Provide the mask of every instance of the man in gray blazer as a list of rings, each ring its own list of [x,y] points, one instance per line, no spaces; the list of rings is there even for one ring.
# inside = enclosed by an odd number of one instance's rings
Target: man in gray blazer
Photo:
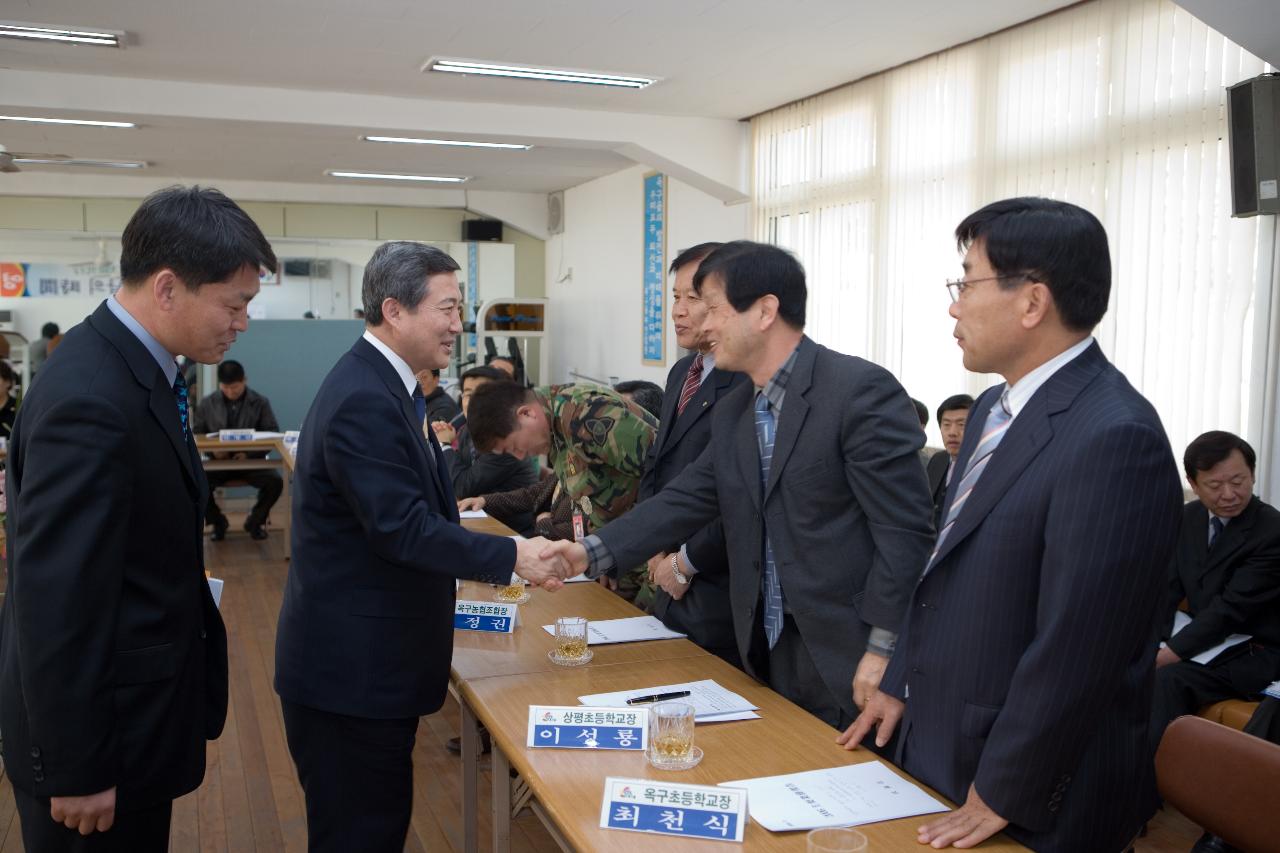
[[[701,262],[694,286],[707,305],[706,342],[720,369],[745,373],[752,379],[724,396],[712,413],[712,442],[698,460],[656,495],[580,543],[552,542],[545,552],[565,555],[574,567],[596,575],[614,564],[631,565],[651,556],[654,541],[686,540],[717,517],[722,517],[730,568],[730,597],[736,641],[747,671],[831,725],[845,727],[875,689],[893,648],[909,595],[927,559],[932,541],[931,507],[924,470],[916,456],[924,437],[906,392],[887,371],[867,361],[828,350],[804,336],[806,289],[803,268],[790,254],[776,247],[741,241],[726,244]]]

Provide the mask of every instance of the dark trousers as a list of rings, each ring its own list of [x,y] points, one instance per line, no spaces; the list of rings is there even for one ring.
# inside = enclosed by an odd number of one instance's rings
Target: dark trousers
[[[1153,708],[1149,731],[1150,747],[1153,756],[1167,725],[1176,717],[1197,713],[1203,708],[1216,702],[1231,699],[1253,700],[1266,686],[1280,675],[1280,651],[1247,642],[1222,654],[1223,660],[1214,659],[1208,666],[1185,660],[1156,670]]]
[[[38,797],[14,788],[13,794],[21,825],[23,844],[27,853],[163,853],[169,849],[171,801],[144,809],[116,814],[112,828],[104,832],[95,832],[87,836],[54,821],[50,814],[50,801],[48,797]]]
[[[242,481],[257,490],[257,499],[246,520],[246,527],[260,526],[266,523],[269,512],[281,495],[283,487],[283,481],[279,474],[272,470],[251,470],[247,471],[216,471],[206,472],[209,489],[206,517],[206,524],[214,524],[220,521],[225,521],[224,515],[214,500],[214,490],[232,481]]]
[[[758,620],[754,628],[752,646],[749,656],[755,674],[776,692],[838,730],[842,731],[852,723],[853,718],[836,696],[829,690],[813,662],[792,617],[789,613],[784,618],[784,626],[777,643],[772,649],[768,649],[762,622]],[[852,683],[849,684],[849,702],[852,703]]]
[[[304,790],[308,830],[308,848],[311,853],[346,853],[357,850],[366,853],[399,853],[403,851],[412,812],[413,780],[412,754],[418,722],[417,717],[385,720],[358,718],[316,710],[281,699],[288,746]]]
[[[1273,743],[1280,745],[1280,699],[1266,697],[1258,708],[1253,714],[1244,729],[1245,732]]]

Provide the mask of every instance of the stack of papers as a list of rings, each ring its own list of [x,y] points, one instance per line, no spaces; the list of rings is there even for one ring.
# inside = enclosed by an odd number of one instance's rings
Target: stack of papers
[[[876,760],[855,765],[769,777],[720,783],[725,787],[746,788],[749,816],[770,831],[776,832],[858,825],[947,811],[947,807]]]
[[[1192,657],[1191,660],[1202,665],[1207,664],[1226,650],[1250,639],[1251,635],[1233,634],[1226,638],[1223,642]],[[1192,621],[1192,616],[1182,611],[1176,611],[1173,629],[1174,636]],[[1163,642],[1162,647],[1167,646]]]
[[[1273,698],[1280,699],[1280,680],[1277,680],[1263,690],[1264,695]]]
[[[642,616],[588,622],[588,645],[597,645],[667,639],[677,639],[687,636],[669,629],[653,616]],[[554,636],[555,630],[554,625],[544,625],[543,629]]]
[[[755,711],[759,708],[743,697],[720,686],[712,679],[693,682],[644,687],[623,691],[577,697],[584,706],[625,707],[628,699],[689,690],[690,696],[669,700],[687,703],[694,707],[696,722],[701,723],[754,719],[760,717]]]
[[[460,519],[481,519],[489,517],[486,512],[482,510],[467,510],[459,512]]]

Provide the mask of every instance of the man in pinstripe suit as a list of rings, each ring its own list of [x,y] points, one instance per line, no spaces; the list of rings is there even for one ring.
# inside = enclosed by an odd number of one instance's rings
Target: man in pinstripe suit
[[[918,840],[936,847],[970,847],[1000,831],[1041,853],[1109,853],[1123,849],[1155,809],[1154,773],[1145,735],[1151,706],[1157,611],[1177,534],[1181,501],[1177,470],[1162,425],[1151,406],[1106,359],[1090,334],[1108,307],[1111,261],[1101,222],[1080,207],[1049,199],[1021,198],[993,203],[964,219],[955,232],[965,254],[963,279],[949,284],[956,335],[968,370],[1000,374],[1007,380],[984,393],[973,407],[948,493],[938,542],[917,587],[894,655],[868,707],[839,740],[850,749],[875,727],[880,744],[900,725],[900,766],[963,806],[921,827]]]

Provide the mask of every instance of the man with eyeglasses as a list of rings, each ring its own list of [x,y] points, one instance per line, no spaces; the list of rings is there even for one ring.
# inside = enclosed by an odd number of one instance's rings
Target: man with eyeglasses
[[[461,527],[446,459],[431,430],[424,430],[425,400],[414,374],[447,366],[462,328],[458,264],[441,250],[422,243],[391,242],[376,249],[363,274],[366,331],[325,378],[304,421],[296,455],[292,555],[277,629],[275,689],[280,694],[287,741],[305,796],[309,851],[402,851],[413,807],[413,747],[419,718],[441,708],[447,687],[452,649],[455,578],[506,584],[513,572],[553,590],[567,574],[564,566],[538,558],[539,541],[475,534]]]
[[[1106,359],[1091,333],[1107,309],[1111,275],[1107,235],[1096,217],[1073,204],[1036,197],[995,202],[970,215],[956,229],[965,277],[949,284],[957,339],[966,369],[1005,377],[974,403],[948,491],[938,541],[914,593],[897,647],[874,697],[840,741],[851,749],[876,727],[878,744],[900,728],[899,762],[906,771],[960,804],[960,809],[922,825],[918,840],[936,847],[972,846],[1001,831],[1040,853],[1124,850],[1156,808],[1153,763],[1147,746],[1157,611],[1178,530],[1181,494],[1169,444],[1155,410]]]

